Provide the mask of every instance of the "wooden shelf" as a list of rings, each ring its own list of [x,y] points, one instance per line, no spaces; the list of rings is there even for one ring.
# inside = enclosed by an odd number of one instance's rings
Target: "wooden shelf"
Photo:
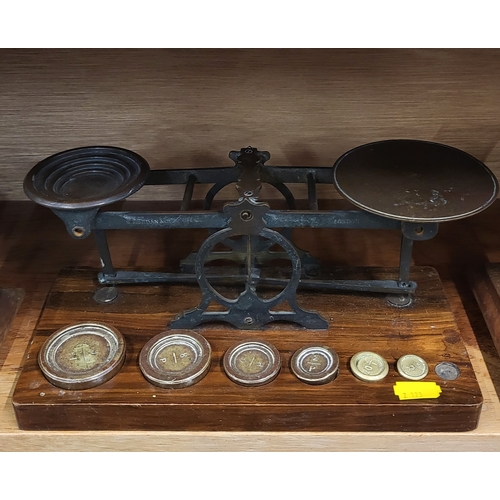
[[[18,428],[12,405],[12,394],[32,335],[50,287],[62,267],[73,266],[97,267],[98,259],[93,238],[77,241],[70,238],[61,222],[48,210],[27,202],[2,202],[0,206],[0,282],[4,288],[22,288],[25,292],[25,297],[6,337],[0,348],[0,449],[7,451],[220,451],[302,451],[306,450],[351,451],[500,451],[500,360],[480,310],[467,281],[466,270],[500,258],[500,235],[496,228],[500,210],[498,202],[486,211],[473,218],[442,224],[438,235],[432,240],[414,244],[414,266],[433,266],[438,271],[481,389],[484,401],[479,426],[473,431],[456,433],[340,432],[193,432],[149,431],[22,431]],[[322,260],[345,266],[396,266],[399,249],[399,235],[396,231],[320,230],[296,230],[296,242]],[[117,231],[110,234],[110,246],[116,266],[140,266],[174,268],[181,257],[194,250],[205,235],[199,231],[142,231],[140,239],[134,231]],[[144,208],[143,204],[124,203],[126,209]],[[328,208],[345,208],[349,206],[337,200]],[[164,204],[147,206],[151,210],[165,208]]]

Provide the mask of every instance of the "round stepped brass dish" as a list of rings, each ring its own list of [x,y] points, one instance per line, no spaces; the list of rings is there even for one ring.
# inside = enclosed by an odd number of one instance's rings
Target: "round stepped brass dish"
[[[363,145],[346,152],[334,163],[334,183],[341,194],[359,208],[387,218],[413,222],[440,222],[464,218],[482,211],[495,201],[498,190],[498,182],[490,170],[481,162],[467,153],[452,147],[432,142],[400,139],[376,142]]]
[[[103,146],[92,146],[72,149],[55,154],[43,160],[33,167],[24,179],[24,190],[27,196],[36,203],[51,208],[63,210],[95,208],[115,202],[131,195],[143,186],[150,170],[147,161],[136,153],[123,148]]]
[[[49,337],[44,343],[38,355],[38,364],[45,377],[55,386],[70,390],[81,390],[97,386],[106,382],[116,375],[124,363],[125,357],[125,341],[118,330],[108,325],[97,323],[81,323],[61,328]]]

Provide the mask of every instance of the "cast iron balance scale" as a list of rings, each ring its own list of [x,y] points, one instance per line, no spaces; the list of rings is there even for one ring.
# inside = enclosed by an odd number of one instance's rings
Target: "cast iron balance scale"
[[[413,243],[435,237],[440,223],[472,216],[488,207],[497,198],[498,182],[486,165],[463,151],[437,143],[413,140],[387,140],[359,146],[341,156],[332,167],[285,167],[268,165],[270,154],[250,146],[228,153],[235,166],[176,170],[151,170],[146,160],[132,151],[114,147],[83,147],[56,154],[38,163],[25,177],[25,193],[35,202],[51,209],[64,223],[71,237],[82,239],[94,232],[102,269],[63,269],[48,297],[13,396],[15,414],[21,429],[247,431],[466,431],[477,427],[482,403],[481,392],[436,270],[428,267],[410,267]],[[332,271],[292,242],[293,228],[400,230],[401,236],[399,268]],[[113,229],[181,229],[209,230],[198,251],[181,261],[179,272],[120,270],[114,267],[105,233]],[[186,185],[179,211],[171,212],[103,211],[103,207],[130,196],[146,185]],[[319,210],[316,185],[332,184],[357,210]],[[279,190],[288,208],[276,211],[258,198],[264,182]],[[212,209],[215,196],[230,183],[236,185],[235,201],[225,203],[221,211]],[[307,185],[308,210],[298,210],[289,184]],[[202,210],[190,210],[195,183],[209,185]],[[171,297],[183,297],[192,307],[179,311]],[[403,381],[409,394],[397,393],[396,386]],[[429,383],[435,389],[431,397],[424,392]]]

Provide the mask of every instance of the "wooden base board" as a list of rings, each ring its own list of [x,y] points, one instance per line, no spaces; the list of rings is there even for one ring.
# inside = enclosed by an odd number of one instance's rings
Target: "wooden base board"
[[[500,355],[500,263],[491,263],[485,265],[482,269],[472,271],[469,276],[469,281],[490,333],[497,351]]]
[[[320,312],[330,323],[329,330],[307,330],[293,324],[277,323],[257,331],[241,331],[224,324],[205,325],[196,329],[212,346],[212,361],[209,373],[196,385],[183,389],[161,389],[148,383],[141,374],[138,364],[139,351],[150,338],[165,330],[175,314],[198,305],[201,294],[196,286],[143,285],[121,286],[119,299],[110,304],[98,304],[91,297],[98,287],[95,269],[64,269],[54,284],[38,322],[13,394],[13,404],[19,427],[25,430],[141,430],[212,431],[350,431],[455,432],[472,430],[478,426],[483,397],[436,270],[428,267],[413,268],[411,278],[419,284],[413,304],[405,309],[388,305],[383,295],[298,292],[298,302],[303,308]],[[102,322],[118,328],[126,339],[127,351],[124,366],[114,378],[100,386],[82,391],[68,391],[53,386],[44,377],[37,364],[37,354],[46,337],[63,326],[85,321]],[[276,346],[282,358],[282,369],[277,378],[268,385],[252,388],[236,385],[227,378],[221,366],[223,353],[236,342],[254,338],[265,340]],[[311,343],[327,345],[336,350],[340,359],[339,376],[333,381],[323,386],[312,386],[299,381],[289,370],[290,357],[298,348]],[[427,360],[430,370],[425,380],[440,384],[442,392],[438,399],[399,400],[393,391],[394,382],[404,380],[396,371],[396,360],[408,352],[416,354]],[[388,376],[380,382],[363,382],[354,377],[349,368],[349,360],[357,351],[376,351],[388,361],[390,368]],[[394,279],[397,275],[397,269],[361,268],[334,272],[339,279],[367,278]],[[456,381],[443,381],[435,374],[434,368],[440,361],[452,361],[460,367],[461,375]]]

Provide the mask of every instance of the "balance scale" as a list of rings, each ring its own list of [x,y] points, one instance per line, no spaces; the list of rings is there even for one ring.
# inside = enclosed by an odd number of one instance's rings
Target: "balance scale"
[[[64,223],[70,236],[80,240],[94,233],[101,262],[101,269],[64,268],[54,283],[36,327],[12,400],[19,428],[29,430],[324,431],[356,431],[453,432],[473,430],[478,424],[482,402],[481,392],[437,272],[429,267],[411,267],[412,244],[436,237],[439,223],[466,218],[486,209],[496,198],[499,182],[482,162],[462,151],[442,144],[413,140],[386,140],[356,147],[340,157],[332,167],[269,166],[270,154],[250,146],[228,153],[235,166],[176,170],[151,170],[146,160],[132,151],[114,147],[83,147],[56,154],[38,163],[25,178],[24,189],[29,199],[52,210]],[[293,228],[394,230],[401,232],[400,267],[340,269],[326,266],[292,242]],[[145,229],[165,230],[182,228],[206,232],[207,236],[197,251],[180,262],[178,272],[114,268],[106,231]],[[185,185],[180,209],[172,212],[108,211],[103,208],[134,194],[145,185]],[[354,206],[352,210],[319,210],[316,185],[331,184]],[[272,185],[283,197],[288,209],[277,210],[258,199],[263,184]],[[215,196],[228,185],[235,185],[235,198],[220,210],[212,209]],[[290,184],[306,184],[308,210],[297,209]],[[194,185],[207,184],[202,210],[191,210]]]

